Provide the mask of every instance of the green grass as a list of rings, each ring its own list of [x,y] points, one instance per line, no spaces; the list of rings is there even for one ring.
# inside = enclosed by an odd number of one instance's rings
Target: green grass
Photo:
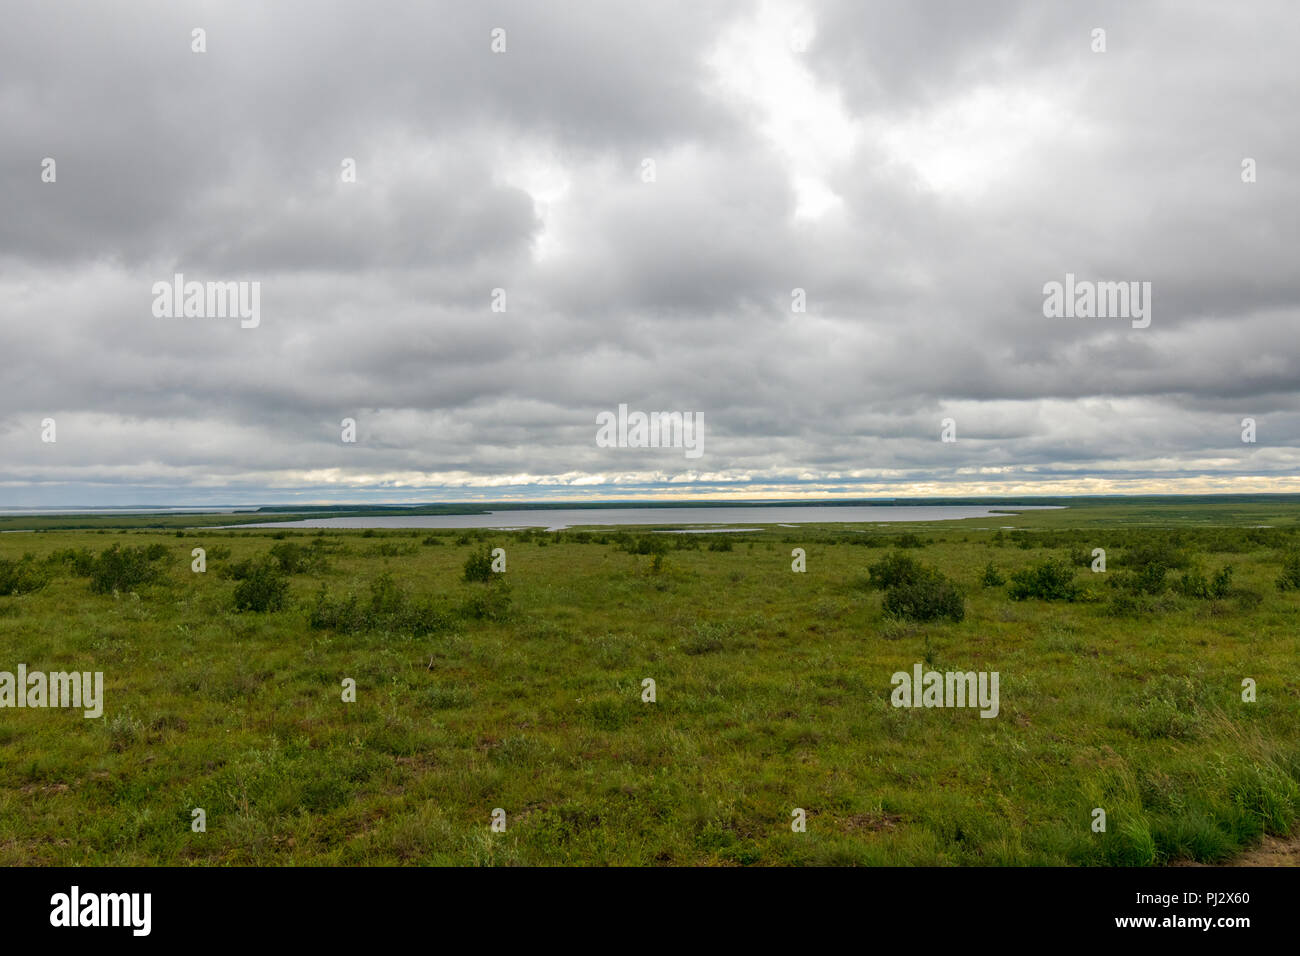
[[[0,560],[78,548],[166,545],[161,578],[130,593],[98,594],[66,564],[52,565],[43,589],[0,598],[0,670],[103,670],[107,702],[101,720],[62,710],[0,710],[0,864],[609,864],[1136,865],[1227,860],[1267,834],[1292,833],[1300,806],[1299,592],[1274,588],[1286,551],[1300,546],[1300,506],[1275,502],[1213,505],[1127,503],[944,524],[810,527],[728,535],[732,551],[709,551],[710,535],[674,537],[661,561],[618,545],[646,535],[598,529],[590,533],[197,531],[50,531],[0,536]],[[923,543],[904,552],[950,577],[967,597],[964,621],[910,622],[888,618],[866,578],[888,542],[909,531]],[[1228,597],[1203,601],[1166,592],[1117,609],[1107,579],[1122,569],[1126,549],[1155,542],[1235,574]],[[1001,713],[890,707],[891,675],[920,661],[930,669],[999,671]],[[325,566],[291,575],[284,611],[236,613],[227,569],[284,541],[325,541]],[[1005,575],[1096,547],[1108,549],[1107,574],[1076,566],[1080,601],[1011,600],[1005,587],[980,586],[990,561]],[[358,597],[350,632],[308,626],[322,585],[330,602]],[[504,546],[509,571],[488,584],[463,581],[467,558]],[[190,550],[230,548],[195,575]],[[790,573],[792,547],[807,549],[807,574]],[[193,807],[207,810],[207,833],[190,832]],[[790,831],[793,808],[807,810],[807,833]],[[1257,681],[1258,702],[1241,701],[1242,678]],[[357,703],[341,701],[341,680],[356,679]],[[1107,832],[1091,832],[1093,807],[1106,809]],[[496,807],[507,811],[506,833],[488,828]],[[656,681],[657,703],[641,702],[645,677]],[[392,585],[421,613],[402,613]]]

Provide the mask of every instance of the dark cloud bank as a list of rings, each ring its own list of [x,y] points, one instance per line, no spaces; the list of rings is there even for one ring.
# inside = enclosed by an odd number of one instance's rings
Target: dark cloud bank
[[[184,4],[8,3],[0,44],[0,505],[695,496],[1034,494],[1299,490],[1300,382],[1296,61],[1300,53],[1300,10],[1293,4],[840,3]],[[1086,280],[1151,282],[1151,325],[1137,330],[1126,318],[1045,318],[1043,286],[1070,273]],[[179,273],[192,280],[260,282],[260,321],[154,316],[152,286]],[[703,414],[703,453],[596,445],[596,415],[619,407]],[[343,418],[356,419],[357,442],[340,441]],[[192,29],[206,30],[206,53],[192,53]],[[1256,442],[1241,441],[1245,417],[1256,420]],[[43,420],[56,421],[57,442],[42,442]],[[939,440],[948,417],[958,441]]]

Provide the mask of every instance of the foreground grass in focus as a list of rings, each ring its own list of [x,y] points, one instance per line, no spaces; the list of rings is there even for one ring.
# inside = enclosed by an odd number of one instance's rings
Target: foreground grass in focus
[[[0,536],[0,560],[29,553],[50,578],[41,589],[0,598],[0,670],[103,670],[106,712],[96,721],[67,710],[0,710],[0,864],[630,864],[1119,865],[1225,861],[1270,835],[1292,834],[1300,807],[1300,593],[1274,587],[1287,555],[1300,547],[1296,508],[1289,505],[1267,530],[1180,517],[1181,530],[1155,528],[1158,514],[1079,529],[1066,512],[911,526],[832,526],[725,535],[662,536],[667,554],[632,554],[647,531],[561,532],[54,531]],[[966,596],[964,620],[919,623],[888,617],[866,569],[902,542],[905,552],[952,579]],[[1231,564],[1232,590],[1216,600],[1162,594],[1118,601],[1106,579],[1124,570],[1124,556],[1159,546],[1212,570]],[[920,662],[928,669],[1000,672],[1000,716],[982,720],[976,710],[892,708],[890,675]],[[288,542],[316,557],[290,576],[282,611],[235,611],[233,567]],[[98,594],[72,560],[46,562],[53,553],[113,546],[158,548],[159,581]],[[1011,600],[1007,588],[980,585],[990,562],[1006,577],[1047,560],[1074,564],[1078,601]],[[486,584],[462,580],[467,558],[504,547],[509,569]],[[1078,563],[1094,546],[1108,549],[1105,575]],[[193,547],[213,552],[205,574],[190,572]],[[791,573],[791,548],[807,549],[807,574]],[[191,832],[192,808],[207,810],[207,833]],[[791,809],[807,811],[807,833],[791,832]],[[341,701],[341,680],[356,679],[357,703]],[[656,680],[657,703],[641,703],[643,678]],[[1091,832],[1094,807],[1107,810],[1107,832]],[[506,810],[507,832],[490,832],[493,809]],[[1258,702],[1242,702],[1241,681],[1257,681]]]

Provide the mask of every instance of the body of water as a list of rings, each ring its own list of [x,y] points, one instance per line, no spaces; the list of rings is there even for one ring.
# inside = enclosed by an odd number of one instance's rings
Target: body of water
[[[1064,506],[787,506],[667,508],[590,508],[496,511],[480,514],[444,515],[385,515],[320,518],[227,526],[237,528],[453,529],[486,528],[503,530],[529,528],[560,530],[577,526],[608,525],[701,526],[773,524],[918,522],[997,517],[1014,517],[1014,513],[996,508],[1012,508],[1016,511],[1057,509]]]

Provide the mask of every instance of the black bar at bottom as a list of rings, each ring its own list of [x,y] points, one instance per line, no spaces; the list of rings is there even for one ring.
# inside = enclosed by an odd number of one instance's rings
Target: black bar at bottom
[[[1229,945],[1261,933],[1270,938],[1294,934],[1300,879],[1295,869],[1190,867],[1161,869],[545,869],[453,870],[442,869],[20,868],[0,870],[0,914],[6,943],[32,937],[119,940],[128,945],[193,941],[214,944],[284,939],[297,945],[373,943],[415,935],[450,942],[462,933],[495,943],[515,933],[527,943],[605,939],[610,946],[677,945],[688,924],[692,944],[715,939],[732,945],[752,936],[772,944],[777,936],[844,932],[854,939],[919,945],[947,940],[1030,941],[1129,937],[1182,943],[1197,938]],[[70,925],[117,921],[117,926]]]

